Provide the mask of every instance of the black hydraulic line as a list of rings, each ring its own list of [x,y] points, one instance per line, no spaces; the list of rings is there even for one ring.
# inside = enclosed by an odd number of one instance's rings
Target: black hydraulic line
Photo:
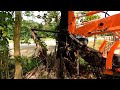
[[[110,16],[108,13],[108,11],[102,13],[105,13],[105,17]]]
[[[58,32],[50,30],[44,30],[32,29],[32,31],[37,31],[46,32],[57,33],[61,33],[59,32]]]
[[[32,29],[30,30],[34,31],[47,32],[60,34],[67,34],[64,32],[68,30],[61,31],[63,32],[58,31],[46,30],[40,30],[36,29]]]

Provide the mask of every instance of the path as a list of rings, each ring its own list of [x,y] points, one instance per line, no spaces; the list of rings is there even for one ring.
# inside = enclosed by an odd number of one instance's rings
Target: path
[[[29,57],[33,55],[34,53],[35,47],[36,47],[35,43],[32,42],[31,44],[20,44],[21,56],[25,56]],[[45,40],[46,45],[47,43],[48,53],[53,52],[56,44],[56,42],[53,38],[52,40]],[[12,55],[14,55],[14,50],[13,43],[9,43],[10,55],[14,56]]]

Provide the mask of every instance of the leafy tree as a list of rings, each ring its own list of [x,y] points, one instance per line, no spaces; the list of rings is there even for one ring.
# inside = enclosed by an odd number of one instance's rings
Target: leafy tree
[[[13,24],[14,22],[13,16],[13,12],[11,11],[0,11],[0,63],[1,61],[0,66],[0,78],[3,79],[8,79],[9,77],[9,69],[8,65],[9,59],[9,43],[7,37],[8,39],[7,34],[8,30],[8,26]]]
[[[11,36],[6,34],[10,34],[7,32],[11,31],[12,28],[13,30],[12,26],[14,23],[14,16],[13,18],[14,12],[12,11],[1,11],[0,14],[0,27],[3,28],[2,31],[4,37],[9,38],[11,38],[8,36]],[[9,29],[10,29],[10,30],[9,31]]]
[[[31,37],[31,28],[35,28],[38,29],[40,25],[38,24],[40,23],[35,22],[32,20],[24,20],[22,21],[21,34],[21,40],[24,40],[24,42],[28,42]]]
[[[45,24],[44,24],[42,29],[45,30],[50,30],[55,31],[57,26],[58,26],[58,25],[60,21],[60,12],[58,11],[47,11],[47,13],[44,13],[44,15],[40,17],[40,16],[38,17],[43,19]],[[47,32],[42,32],[44,37],[47,36],[48,37],[52,37],[52,38],[56,36],[54,35],[56,34]]]

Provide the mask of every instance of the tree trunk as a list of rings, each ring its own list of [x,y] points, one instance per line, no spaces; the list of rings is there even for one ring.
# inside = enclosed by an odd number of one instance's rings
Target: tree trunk
[[[20,61],[18,61],[18,57],[20,57],[20,38],[21,24],[22,16],[21,15],[21,11],[15,11],[15,25],[14,36],[13,41],[14,39],[14,56],[16,60],[15,69],[15,75],[14,79],[22,79],[22,67]]]
[[[66,39],[67,35],[68,35],[67,31],[68,27],[68,11],[61,11],[61,18],[59,28],[58,30],[60,31],[60,34],[58,34],[58,43],[57,56],[59,65],[59,69],[57,73],[57,78],[62,79],[64,78],[63,71],[64,66],[62,65],[63,63],[62,59],[63,60],[62,58],[64,57],[62,50],[63,52],[63,49],[60,49],[65,47]]]

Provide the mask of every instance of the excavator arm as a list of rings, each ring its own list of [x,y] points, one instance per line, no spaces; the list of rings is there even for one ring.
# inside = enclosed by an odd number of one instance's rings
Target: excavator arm
[[[120,23],[117,21],[120,21],[120,14],[115,14],[117,15],[114,15],[101,19],[89,22],[83,26],[79,27],[80,28],[75,29],[74,34],[79,34],[84,36],[88,36],[86,37],[98,34],[102,34],[112,32],[120,31]]]
[[[78,28],[76,28],[76,18],[73,11],[68,11],[68,30],[70,34],[77,34],[88,37],[89,36],[95,35],[97,34],[101,34],[113,32],[120,31],[120,23],[117,21],[120,21],[120,14],[116,14],[111,16],[105,17],[107,18],[100,19],[86,23],[86,24]],[[86,16],[92,15],[100,12],[104,12],[102,11],[91,11],[87,13],[86,12]]]
[[[75,11],[68,11],[68,30],[70,34],[74,34],[77,33],[76,30],[76,19],[80,17],[75,17],[74,12]],[[91,11],[83,14],[85,15],[83,16],[89,16],[100,12],[104,12],[102,11]],[[80,29],[79,27],[78,29]],[[85,27],[86,27],[86,26],[85,25]],[[80,32],[81,32],[81,31],[80,30]],[[79,32],[78,31],[78,33],[79,33]]]

